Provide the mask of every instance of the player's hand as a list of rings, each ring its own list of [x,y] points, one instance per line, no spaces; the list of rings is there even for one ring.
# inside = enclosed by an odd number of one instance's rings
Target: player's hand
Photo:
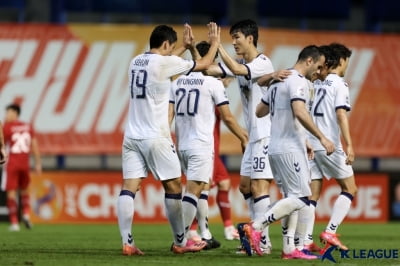
[[[6,162],[7,156],[4,148],[1,148],[0,151],[0,164],[4,164]]]
[[[208,26],[208,33],[209,43],[211,44],[215,43],[219,44],[220,42],[220,32],[221,30],[219,26],[214,22],[210,22],[207,26]]]
[[[332,154],[335,150],[335,147],[333,142],[328,139],[324,137],[320,141],[323,146],[325,149],[327,153],[327,155],[328,155]]]
[[[306,146],[308,158],[308,160],[313,160],[314,158],[314,152],[313,148],[309,142],[307,140],[306,142]]]
[[[283,69],[285,70],[281,70],[273,72],[272,76],[273,80],[279,81],[283,81],[286,78],[291,74],[291,71],[289,70]]]
[[[190,48],[194,43],[194,37],[192,29],[190,25],[186,23],[184,24],[183,37],[183,46],[186,48]]]
[[[352,165],[354,161],[355,157],[354,151],[352,146],[351,145],[347,147],[347,153],[346,164],[348,165]]]

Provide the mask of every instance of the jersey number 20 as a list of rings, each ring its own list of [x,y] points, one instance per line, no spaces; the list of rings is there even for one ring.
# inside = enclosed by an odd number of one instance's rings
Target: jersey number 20
[[[24,153],[28,153],[30,152],[31,136],[28,132],[15,132],[17,133],[13,133],[11,137],[14,144],[11,147],[10,152],[16,154]]]

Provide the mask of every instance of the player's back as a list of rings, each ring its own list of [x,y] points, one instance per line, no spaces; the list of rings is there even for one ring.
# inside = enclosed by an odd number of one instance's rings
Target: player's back
[[[145,139],[163,137],[170,137],[170,130],[168,122],[168,103],[171,84],[170,78],[174,75],[189,71],[193,66],[193,61],[185,60],[176,56],[163,56],[158,54],[146,53],[138,56],[132,59],[129,69],[129,88],[130,92],[129,115],[125,132],[125,136],[135,139]]]
[[[4,139],[6,146],[7,151],[9,156],[7,162],[8,166],[23,168],[24,169],[29,168],[29,158],[31,150],[31,144],[34,133],[32,128],[30,124],[18,120],[14,121],[7,122],[3,125]]]
[[[214,140],[213,134],[215,123],[215,105],[225,104],[229,103],[225,93],[225,89],[222,82],[212,77],[206,76],[200,73],[192,73],[189,75],[182,75],[174,81],[171,93],[171,99],[175,105],[175,126],[179,150],[208,147],[212,149]]]
[[[271,119],[271,138],[268,150],[269,154],[278,154],[305,150],[305,130],[298,120],[294,116],[292,108],[292,101],[300,100],[306,102],[308,98],[307,82],[306,79],[295,70],[292,70],[292,74],[283,81],[281,82],[273,83],[268,90],[268,101]]]
[[[341,77],[336,74],[329,74],[324,81],[319,81],[314,82],[315,96],[311,112],[313,120],[316,125],[327,138],[333,141],[336,147],[340,149],[341,145],[340,134],[340,128],[337,119],[336,112],[338,108],[342,108],[348,111],[351,109],[349,99],[349,93],[348,86]],[[323,146],[320,143],[315,137],[311,137],[310,141],[315,150],[324,150]]]

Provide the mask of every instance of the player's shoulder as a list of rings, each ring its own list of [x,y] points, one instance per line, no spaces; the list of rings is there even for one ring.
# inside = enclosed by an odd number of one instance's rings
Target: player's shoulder
[[[257,55],[251,62],[251,63],[256,64],[262,65],[267,64],[267,65],[272,64],[270,59],[265,55],[260,53],[260,54]]]
[[[327,80],[328,79],[332,82],[332,86],[334,86],[340,88],[348,89],[348,84],[343,78],[336,74],[332,73],[327,76]]]
[[[302,82],[307,83],[307,79],[296,70],[294,69],[287,69],[291,71],[291,74],[283,81],[287,81],[287,83],[298,82]]]

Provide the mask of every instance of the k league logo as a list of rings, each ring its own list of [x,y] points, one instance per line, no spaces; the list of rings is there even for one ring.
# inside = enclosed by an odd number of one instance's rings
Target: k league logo
[[[331,246],[322,254],[321,261],[328,260],[334,263],[337,262],[334,256],[333,255],[334,251],[340,251],[340,259],[399,259],[399,249],[370,249],[348,250],[340,250],[335,246]]]

